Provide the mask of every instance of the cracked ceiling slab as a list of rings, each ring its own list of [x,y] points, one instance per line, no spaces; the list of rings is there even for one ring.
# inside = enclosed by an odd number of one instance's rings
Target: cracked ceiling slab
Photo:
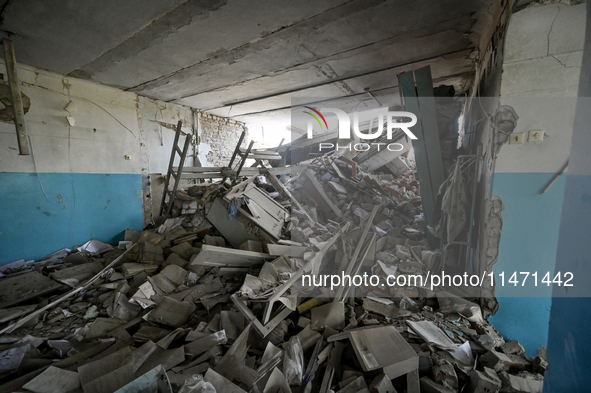
[[[0,29],[11,34],[19,62],[60,73],[67,74],[95,59],[113,47],[132,36],[139,30],[143,29],[153,21],[163,16],[171,7],[175,8],[185,0],[121,0],[85,1],[55,0],[50,1],[34,0],[9,0],[4,9]]]
[[[397,73],[431,65],[434,81],[453,84],[458,94],[470,88],[475,72],[475,57],[483,50],[496,26],[504,2],[483,0],[328,0],[303,0],[296,2],[284,0],[136,0],[95,2],[90,0],[45,2],[41,0],[10,0],[4,4],[0,29],[14,33],[18,61],[32,66],[113,86],[148,97],[238,118],[277,118],[294,98],[313,97],[351,101],[361,106],[372,96],[367,105],[388,104],[397,101]]]

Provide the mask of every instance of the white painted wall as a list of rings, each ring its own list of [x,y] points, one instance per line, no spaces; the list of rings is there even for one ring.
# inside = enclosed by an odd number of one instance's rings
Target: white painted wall
[[[567,160],[570,151],[574,117],[583,50],[586,22],[586,4],[571,6],[559,4],[527,8],[511,16],[507,34],[501,92],[501,105],[512,105],[519,117],[515,132],[526,132],[526,143],[519,145],[504,145],[496,161],[495,173],[552,173],[558,171]],[[546,134],[544,142],[527,143],[527,132],[542,128]]]
[[[184,106],[152,100],[132,93],[75,78],[69,77],[19,64],[18,71],[22,92],[31,98],[31,108],[25,117],[27,130],[32,146],[33,156],[19,156],[14,124],[0,122],[0,172],[77,173],[144,174],[166,172],[175,131],[162,124],[167,124],[174,128],[179,119],[183,121],[183,132],[192,133],[193,123],[192,109]],[[65,116],[72,116],[75,120],[75,126],[69,126]],[[0,62],[0,72],[6,75],[4,62]],[[64,109],[71,100],[70,113]],[[192,166],[192,159],[187,163]]]

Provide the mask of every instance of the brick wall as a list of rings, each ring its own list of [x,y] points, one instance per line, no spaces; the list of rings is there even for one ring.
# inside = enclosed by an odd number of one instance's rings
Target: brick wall
[[[216,116],[208,113],[200,112],[199,117],[200,125],[201,129],[200,134],[200,143],[209,145],[211,149],[207,156],[208,163],[213,166],[227,166],[237,143],[242,132],[246,130],[247,134],[243,142],[242,147],[246,148],[249,141],[248,130],[245,124],[231,119]]]

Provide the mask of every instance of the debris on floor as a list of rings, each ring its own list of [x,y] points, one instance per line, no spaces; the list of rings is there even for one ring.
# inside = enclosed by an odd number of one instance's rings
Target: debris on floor
[[[435,270],[440,263],[440,250],[429,248],[419,186],[411,161],[401,154],[392,165],[392,174],[378,175],[363,172],[364,164],[330,153],[299,164],[293,171],[263,165],[257,175],[230,178],[223,182],[203,182],[179,191],[171,215],[154,227],[138,232],[126,229],[124,239],[116,247],[93,240],[73,250],[61,250],[40,261],[19,261],[0,267],[0,392],[82,392],[87,393],[188,392],[284,392],[373,392],[541,392],[547,364],[543,347],[536,358],[529,358],[517,341],[505,342],[484,317],[477,302],[422,285],[411,285],[411,277]],[[335,275],[377,276],[380,280],[347,285],[333,282]],[[404,285],[385,285],[385,277],[404,277]]]

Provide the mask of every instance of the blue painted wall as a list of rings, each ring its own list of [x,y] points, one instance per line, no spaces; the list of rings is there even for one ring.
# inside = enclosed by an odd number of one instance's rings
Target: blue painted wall
[[[540,280],[546,272],[554,272],[566,175],[561,176],[545,194],[537,195],[552,178],[555,174],[549,173],[495,173],[493,183],[493,194],[500,196],[505,206],[503,213],[503,225],[498,260],[494,267],[495,273],[505,272],[506,281],[513,272],[537,272]],[[505,282],[505,286],[500,286],[497,280],[496,294],[499,304],[499,312],[489,319],[496,329],[508,340],[518,340],[524,347],[529,355],[535,355],[539,346],[547,347],[552,292],[552,288],[544,284],[526,291]]]
[[[591,335],[590,331],[591,313],[591,175],[569,175],[566,180],[566,184],[563,211],[556,263],[556,271],[572,272],[574,277],[574,285],[566,291],[564,287],[555,287],[553,293],[548,344],[548,355],[550,367],[545,379],[545,392],[591,392]],[[571,163],[576,168],[577,153],[573,152],[576,148],[574,142]],[[579,154],[588,154],[584,148],[589,146],[589,143],[579,145]],[[588,134],[586,123],[580,132]],[[589,165],[583,161],[582,165]],[[589,172],[589,167],[584,168]]]
[[[141,193],[141,174],[88,174],[64,173],[0,173],[0,265],[12,262],[19,259],[40,259],[64,247],[70,248],[76,245],[80,245],[92,238],[109,243],[115,243],[123,238],[123,232],[126,228],[138,230],[143,229],[143,215]]]

